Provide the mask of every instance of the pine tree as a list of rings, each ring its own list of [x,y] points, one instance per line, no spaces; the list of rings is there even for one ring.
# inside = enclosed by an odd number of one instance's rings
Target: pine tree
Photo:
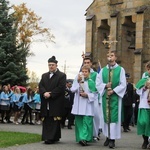
[[[4,84],[19,85],[26,85],[26,81],[28,78],[28,76],[26,74],[26,69],[24,63],[25,62],[24,59],[26,59],[26,55],[23,50],[19,47],[20,46],[16,47],[16,30],[14,26],[15,19],[12,14],[10,14],[11,7],[10,9],[9,4],[9,2],[5,0],[0,0],[0,83],[4,85]]]

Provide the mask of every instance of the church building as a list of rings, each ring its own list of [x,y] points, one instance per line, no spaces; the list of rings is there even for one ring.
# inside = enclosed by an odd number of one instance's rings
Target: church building
[[[86,37],[85,50],[87,54],[91,56],[93,61],[98,65],[98,59],[103,67],[107,64],[107,54],[109,45],[104,43],[103,41],[112,41],[111,50],[117,50],[117,63],[124,67],[126,72],[130,74],[131,82],[135,83],[141,78],[142,74],[145,70],[145,66],[146,62],[150,61],[150,0],[94,0],[88,8],[87,8],[85,16],[86,16]]]

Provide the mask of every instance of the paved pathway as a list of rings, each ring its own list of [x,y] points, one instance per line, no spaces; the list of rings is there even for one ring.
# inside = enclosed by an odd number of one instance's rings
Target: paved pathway
[[[90,146],[84,147],[81,146],[75,142],[75,140],[74,129],[70,130],[68,130],[69,129],[65,128],[63,129],[62,130],[62,137],[59,143],[58,144],[48,145],[43,144],[43,142],[28,144],[6,148],[0,148],[0,150],[82,150],[105,150],[109,149],[108,147],[104,147],[103,144],[105,140],[105,138],[102,134],[100,141],[92,143]],[[142,138],[141,136],[137,136],[136,131],[136,127],[131,127],[131,131],[127,133],[122,132],[122,137],[120,140],[116,140],[116,150],[141,150]],[[23,132],[36,133],[41,134],[41,125],[23,125],[5,124],[0,124],[0,131],[16,131]]]

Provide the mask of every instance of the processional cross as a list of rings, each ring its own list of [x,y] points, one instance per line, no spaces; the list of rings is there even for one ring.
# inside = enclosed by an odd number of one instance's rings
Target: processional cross
[[[109,51],[109,53],[111,49],[111,45],[118,42],[119,41],[114,40],[113,42],[111,35],[109,35],[108,38],[109,40],[108,41],[105,39],[102,41],[104,45],[107,44],[108,44]]]
[[[119,42],[115,40],[113,41],[111,36],[109,34],[108,38],[109,40],[108,41],[105,39],[102,41],[104,45],[107,44],[108,44],[108,49],[109,47],[108,54],[109,57],[108,58],[109,74],[108,82],[111,82],[111,70],[110,65],[111,57],[110,59],[111,55],[111,45],[116,43]],[[108,120],[107,118],[108,128],[108,137],[110,140],[110,129],[111,117],[110,106],[111,96],[109,95],[107,95],[106,103],[107,107],[106,105],[107,109],[107,116]],[[109,90],[113,90],[110,88],[108,88],[107,91]]]

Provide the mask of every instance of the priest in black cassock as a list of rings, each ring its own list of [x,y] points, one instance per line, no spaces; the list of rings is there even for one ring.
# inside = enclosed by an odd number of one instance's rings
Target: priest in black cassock
[[[41,98],[41,115],[43,123],[42,128],[42,140],[45,141],[45,144],[52,144],[58,142],[61,137],[61,133],[60,122],[63,110],[64,104],[64,98],[66,82],[66,76],[64,73],[60,72],[57,66],[58,61],[56,60],[55,56],[52,56],[52,57],[48,59],[48,62],[49,72],[43,74],[41,80],[39,84],[39,90]]]

